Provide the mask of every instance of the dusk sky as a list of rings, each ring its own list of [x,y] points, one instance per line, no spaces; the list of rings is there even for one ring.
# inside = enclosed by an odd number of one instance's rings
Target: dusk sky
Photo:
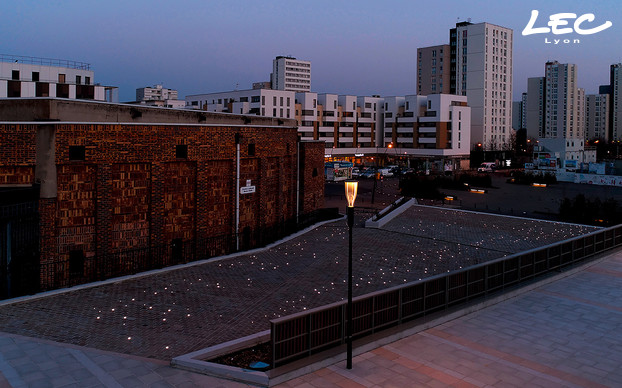
[[[91,63],[96,82],[119,87],[120,102],[135,100],[135,89],[160,83],[169,88],[177,89],[180,96],[251,88],[253,82],[268,81],[273,59],[280,54],[312,61],[312,91],[324,93],[385,96],[415,94],[416,52],[418,47],[449,43],[449,30],[458,21],[487,22],[514,29],[514,100],[526,91],[527,77],[543,76],[545,61],[550,60],[578,64],[580,86],[588,93],[597,93],[599,85],[608,83],[609,64],[622,62],[622,2],[615,0],[592,2],[574,0],[560,1],[366,1],[291,1],[246,1],[162,1],[78,0],[72,1],[4,1],[1,8],[3,21],[0,25],[4,54],[66,59]],[[595,14],[595,21],[581,25],[585,29],[596,27],[609,20],[613,27],[591,35],[568,34],[564,35],[544,34],[521,36],[534,8],[540,12],[535,27],[545,27],[550,15],[558,13]],[[544,39],[581,39],[579,44],[546,44]]]

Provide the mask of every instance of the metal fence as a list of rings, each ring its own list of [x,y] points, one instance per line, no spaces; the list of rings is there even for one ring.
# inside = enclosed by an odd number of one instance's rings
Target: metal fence
[[[421,318],[457,305],[500,292],[509,287],[515,287],[536,277],[582,261],[596,254],[622,245],[622,224],[582,236],[505,257],[464,269],[358,297],[353,300],[353,339],[360,338],[390,327]],[[347,303],[344,301],[277,319],[271,321],[272,366],[276,367],[291,361],[346,343],[346,317]]]
[[[76,61],[60,59],[46,58],[26,56],[22,56],[6,54],[0,54],[0,62],[22,63],[27,64],[47,66],[62,67],[80,70],[90,70],[90,64],[88,63]]]

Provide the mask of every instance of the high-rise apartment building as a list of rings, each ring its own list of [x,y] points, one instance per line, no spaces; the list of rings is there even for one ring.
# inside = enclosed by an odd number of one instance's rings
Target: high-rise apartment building
[[[307,92],[311,91],[311,62],[309,61],[299,60],[293,57],[281,56],[277,56],[273,61],[273,71],[271,74],[271,88],[277,90],[283,90],[299,92]]]
[[[584,90],[577,86],[577,66],[573,64],[561,64],[556,61],[550,61],[545,64],[545,77],[528,78],[527,107],[527,137],[538,137],[541,146],[557,154],[560,161],[571,160],[586,162],[595,161],[595,153],[584,149],[585,133],[585,114],[586,108]]]
[[[524,124],[526,129],[527,138],[540,138],[544,137],[544,108],[543,110],[545,95],[545,77],[533,77],[528,79],[528,86],[525,107],[525,120]]]
[[[574,64],[561,64],[556,61],[546,62],[545,69],[544,129],[543,138],[563,138],[584,139],[584,117],[581,107],[584,94],[579,89],[577,83],[577,66]]]
[[[622,67],[622,63],[617,64],[612,64],[610,68],[610,93],[611,91],[610,100],[610,141],[622,141]]]
[[[467,96],[471,108],[472,130],[472,142],[482,144],[485,149],[502,149],[510,137],[511,132],[512,104],[512,93],[513,33],[511,29],[487,23],[472,24],[468,22],[457,23],[455,28],[450,29],[451,93]]]
[[[441,45],[426,47],[417,49],[417,94],[424,95],[441,93],[446,94],[450,94],[450,45]]]
[[[594,94],[586,96],[586,131],[585,136],[587,140],[602,139],[609,142],[609,94]]]

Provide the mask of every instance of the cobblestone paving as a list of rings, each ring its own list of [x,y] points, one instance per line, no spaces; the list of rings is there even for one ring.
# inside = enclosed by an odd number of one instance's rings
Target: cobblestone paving
[[[347,252],[347,228],[343,220],[325,225],[276,247],[253,255],[245,255],[107,285],[0,307],[0,331],[163,360],[226,341],[269,329],[270,319],[341,300],[346,296]],[[488,260],[592,231],[596,228],[415,206],[393,221],[383,230],[356,228],[354,232],[354,256],[355,296]]]

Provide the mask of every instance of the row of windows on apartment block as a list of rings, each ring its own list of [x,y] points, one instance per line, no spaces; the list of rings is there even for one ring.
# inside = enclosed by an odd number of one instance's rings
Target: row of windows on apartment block
[[[310,84],[310,81],[297,78],[292,78],[286,77],[285,80],[286,84],[287,82],[294,83],[303,84],[307,85]]]
[[[46,82],[51,82],[66,83],[66,74],[58,74],[58,80],[46,80]],[[31,82],[40,82],[40,72],[31,72]],[[20,81],[20,70],[12,70],[12,76],[11,80]],[[91,81],[90,76],[84,76],[84,85],[90,85]],[[82,84],[82,76],[76,74],[75,83],[78,84]]]
[[[299,62],[286,61],[285,64],[288,65],[300,67],[310,68],[311,66],[309,63]],[[278,66],[278,63],[277,64]]]
[[[285,106],[290,107],[291,103],[291,97],[285,97],[287,98],[281,97],[273,96],[273,106]],[[252,96],[250,99],[250,103],[259,103],[261,100],[261,105],[266,105],[266,96]],[[211,104],[223,104],[232,103],[236,101],[233,99],[224,99],[213,99]],[[364,109],[372,109],[372,103],[368,102],[364,102]],[[239,102],[249,102],[249,98],[247,97],[240,97]],[[190,102],[192,106],[198,106],[200,101],[196,100]],[[337,109],[338,105],[336,99],[333,102],[333,109]],[[317,108],[317,99],[313,99],[313,108]],[[352,110],[355,111],[356,109],[356,102],[352,102]],[[373,111],[376,109],[376,103],[373,103]],[[207,101],[204,101],[203,105],[207,105]],[[298,100],[294,101],[299,104]],[[278,100],[279,104],[276,104]]]

